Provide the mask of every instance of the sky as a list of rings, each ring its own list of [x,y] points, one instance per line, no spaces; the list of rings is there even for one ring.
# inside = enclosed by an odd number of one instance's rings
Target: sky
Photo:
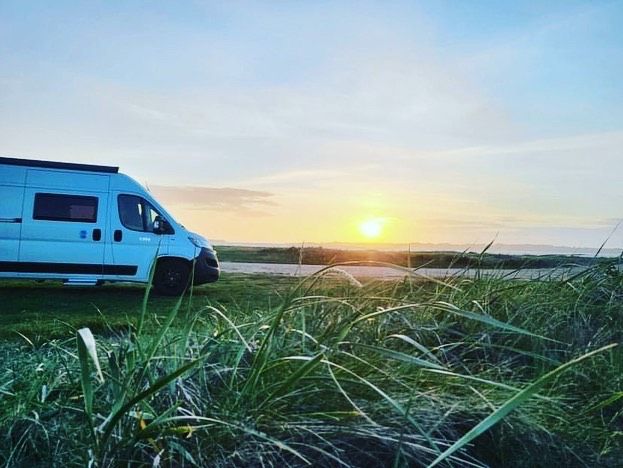
[[[146,186],[180,222],[213,240],[257,243],[387,242],[392,243],[510,243],[579,246],[623,246],[623,164],[623,1],[320,1],[228,2],[194,1],[135,1],[49,2],[0,0],[0,156],[115,165]]]

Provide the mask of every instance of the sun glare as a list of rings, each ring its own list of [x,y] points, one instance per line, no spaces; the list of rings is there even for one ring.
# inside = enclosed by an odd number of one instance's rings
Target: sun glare
[[[362,235],[367,238],[371,239],[379,237],[382,233],[383,229],[384,221],[385,220],[378,218],[366,220],[359,225],[359,229]]]

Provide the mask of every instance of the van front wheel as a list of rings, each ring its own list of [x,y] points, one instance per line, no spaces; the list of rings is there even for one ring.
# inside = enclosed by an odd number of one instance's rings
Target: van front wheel
[[[163,295],[170,296],[177,296],[183,293],[188,284],[190,269],[188,263],[181,260],[171,259],[163,259],[158,264],[154,276],[153,281],[156,292]]]

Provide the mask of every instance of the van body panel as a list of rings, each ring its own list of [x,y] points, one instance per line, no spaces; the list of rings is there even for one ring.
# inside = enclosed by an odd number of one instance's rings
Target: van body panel
[[[24,192],[24,187],[18,185],[14,186],[4,185],[0,185],[0,240],[0,262],[14,262],[18,260],[22,226],[22,215]]]
[[[8,166],[3,166],[0,172],[0,185],[7,186],[5,185],[14,186],[24,186],[26,181],[26,168],[22,167]]]
[[[107,193],[109,190],[110,175],[105,175],[82,173],[75,173],[63,171],[54,171],[53,176],[51,170],[29,169],[27,173],[26,185],[30,187],[53,188],[64,190],[69,188],[73,190],[83,190],[93,192],[100,192]]]

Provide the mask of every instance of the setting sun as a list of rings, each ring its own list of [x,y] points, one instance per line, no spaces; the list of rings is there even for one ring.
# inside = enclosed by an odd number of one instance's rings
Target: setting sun
[[[375,218],[366,220],[359,225],[359,229],[361,233],[364,237],[372,239],[380,236],[383,230],[384,220],[379,218]]]

